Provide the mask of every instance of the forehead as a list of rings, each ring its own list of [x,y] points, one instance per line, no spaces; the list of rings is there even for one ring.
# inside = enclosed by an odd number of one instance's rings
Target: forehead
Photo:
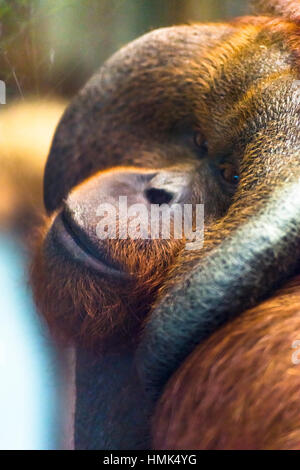
[[[186,115],[193,115],[195,110],[214,113],[214,108],[219,109],[221,104],[222,114],[253,85],[269,78],[272,74],[276,73],[292,71],[291,53],[283,38],[269,28],[250,23],[248,24],[217,24],[182,26],[160,29],[147,34],[123,48],[108,60],[87,84],[80,94],[81,100],[85,101],[87,111],[91,105],[92,111],[99,107],[105,117],[105,122],[109,122],[112,113],[114,123],[121,125],[123,119],[126,114],[126,122],[136,124],[140,122],[144,125],[150,122],[159,123],[159,128],[172,122],[170,111],[172,107],[174,119],[180,120]]]

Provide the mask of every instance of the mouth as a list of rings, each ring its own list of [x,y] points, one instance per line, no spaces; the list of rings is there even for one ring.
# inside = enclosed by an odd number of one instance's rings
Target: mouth
[[[57,215],[47,236],[47,245],[49,244],[57,250],[61,252],[64,256],[81,265],[102,275],[113,277],[119,279],[128,279],[129,275],[115,266],[112,260],[110,260],[106,252],[97,247],[97,254],[95,249],[91,247],[86,238],[83,234],[77,233],[68,221],[64,216],[63,211]]]

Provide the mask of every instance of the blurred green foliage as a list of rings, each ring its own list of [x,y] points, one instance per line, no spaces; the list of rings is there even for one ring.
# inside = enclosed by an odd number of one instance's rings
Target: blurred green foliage
[[[74,94],[105,59],[121,46],[142,34],[154,28],[187,22],[220,20],[243,14],[247,11],[247,0],[55,0],[0,0],[0,78],[7,83],[8,99],[20,95],[33,94],[44,95],[49,93],[70,96]]]

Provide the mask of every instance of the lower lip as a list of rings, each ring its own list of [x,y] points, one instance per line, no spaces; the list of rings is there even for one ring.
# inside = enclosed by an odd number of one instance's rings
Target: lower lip
[[[61,247],[65,253],[67,253],[71,260],[76,262],[100,274],[120,279],[124,279],[129,278],[127,274],[108,265],[103,261],[94,257],[83,249],[73,236],[69,232],[65,225],[61,214],[59,214],[54,221],[47,237],[51,237],[51,242]]]

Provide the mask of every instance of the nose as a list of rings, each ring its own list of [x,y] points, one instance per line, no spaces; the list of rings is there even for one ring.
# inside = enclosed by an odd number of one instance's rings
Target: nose
[[[74,208],[80,206],[90,208],[100,203],[106,202],[118,204],[120,196],[126,196],[128,204],[132,204],[141,203],[146,205],[153,204],[159,205],[186,202],[190,193],[191,180],[189,172],[173,168],[165,170],[129,169],[120,168],[99,173],[77,187],[71,192],[67,200],[67,207]]]
[[[187,196],[190,191],[190,177],[188,172],[175,169],[171,170],[162,170],[157,172],[149,181],[144,191],[144,195],[148,203],[153,204],[169,204],[182,202]]]
[[[105,218],[111,227],[110,218],[114,224],[116,216],[119,224],[124,212],[123,206],[120,205],[121,197],[126,197],[127,208],[137,204],[143,204],[147,209],[153,204],[159,205],[166,204],[170,205],[177,203],[189,202],[189,195],[191,191],[190,172],[173,169],[162,170],[130,169],[119,168],[98,173],[72,190],[64,204],[63,217],[69,228],[81,238],[85,238],[88,244],[98,243],[95,237],[100,214],[99,209],[100,207],[103,215],[108,210],[110,215]],[[111,206],[116,207],[112,214],[109,210]]]
[[[170,202],[174,199],[174,194],[163,188],[149,187],[144,192],[146,200],[151,204],[157,204],[159,205],[172,203]]]

